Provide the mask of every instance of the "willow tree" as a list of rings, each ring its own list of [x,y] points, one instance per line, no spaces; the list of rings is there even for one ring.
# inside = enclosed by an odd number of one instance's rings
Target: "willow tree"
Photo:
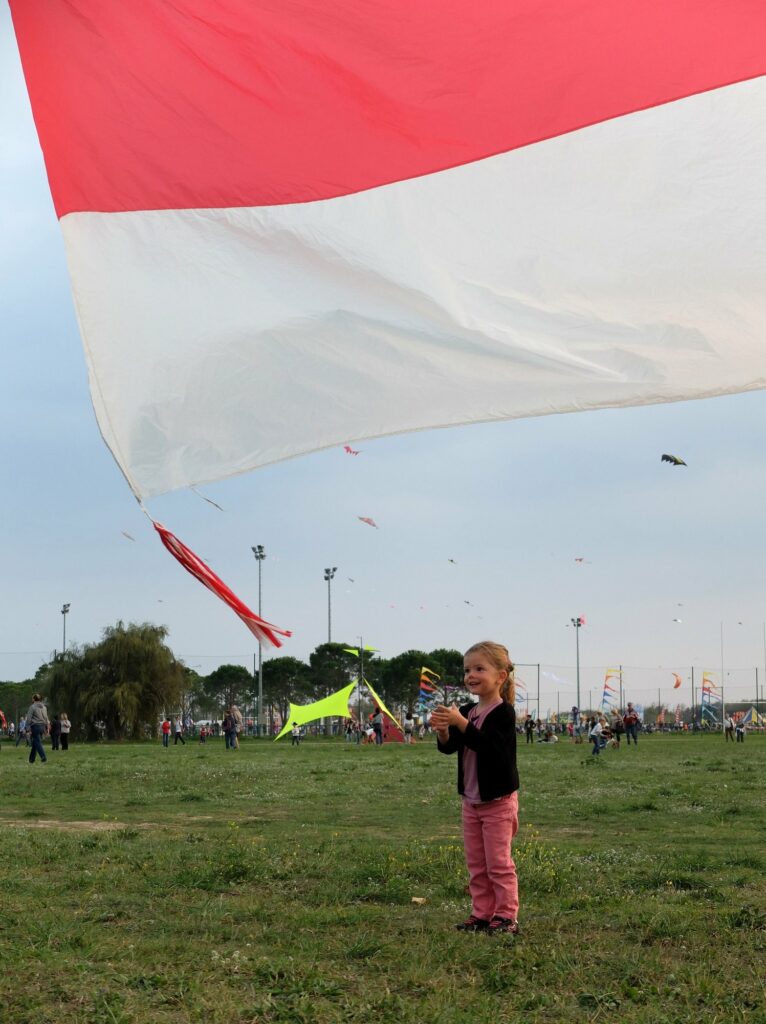
[[[136,738],[155,733],[162,715],[177,712],[184,690],[185,680],[183,663],[177,660],[165,642],[168,634],[167,627],[146,623],[125,625],[119,621],[115,626],[105,627],[100,643],[74,649],[50,665],[48,675],[51,703],[54,710],[66,710],[75,725],[80,725],[90,737],[103,733],[107,739]]]

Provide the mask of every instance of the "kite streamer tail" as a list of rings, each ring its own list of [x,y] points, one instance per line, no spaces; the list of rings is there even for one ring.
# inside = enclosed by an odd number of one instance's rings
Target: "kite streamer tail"
[[[293,634],[289,631],[281,629],[266,621],[256,614],[236,596],[226,584],[193,552],[187,547],[172,533],[156,521],[151,520],[164,546],[184,568],[230,607],[259,641],[278,648],[283,645],[278,636],[289,637]]]

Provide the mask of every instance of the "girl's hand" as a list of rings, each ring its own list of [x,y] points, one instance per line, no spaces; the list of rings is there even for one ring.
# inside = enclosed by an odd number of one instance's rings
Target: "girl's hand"
[[[437,730],[446,732],[450,726],[455,726],[464,732],[467,721],[462,715],[454,703],[448,707],[441,705],[436,707],[433,711],[431,717],[432,724]]]

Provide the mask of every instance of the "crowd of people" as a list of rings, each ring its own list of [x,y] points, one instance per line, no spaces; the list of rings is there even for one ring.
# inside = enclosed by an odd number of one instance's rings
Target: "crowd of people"
[[[0,726],[9,739],[14,742],[17,749],[22,743],[29,749],[29,762],[33,764],[38,757],[41,763],[47,763],[47,757],[42,741],[45,736],[50,736],[52,751],[67,751],[69,747],[69,736],[72,726],[66,712],[62,712],[49,719],[46,705],[41,694],[34,694],[31,705],[26,714],[21,716],[18,726],[12,721],[6,721],[5,715],[0,710]]]
[[[632,702],[628,702],[625,710],[586,714],[573,707],[566,721],[545,721],[528,714],[516,719],[516,732],[530,743],[554,744],[566,737],[576,744],[591,742],[593,755],[597,756],[607,747],[619,749],[623,743],[637,745],[639,734],[658,731],[707,731],[713,727],[709,722],[673,723],[664,726],[644,723]],[[346,742],[361,745],[380,745],[393,739],[408,744],[433,736],[430,711],[422,709],[416,714],[412,707],[406,708],[401,719],[401,730],[395,728],[379,706],[375,706],[366,718],[351,717],[331,722],[331,736],[344,735]],[[36,693],[31,706],[18,722],[8,721],[0,709],[0,737],[4,736],[17,747],[23,744],[28,748],[31,763],[38,757],[44,764],[46,758],[41,739],[50,736],[52,751],[68,750],[72,724],[66,712],[62,712],[49,719],[44,699]],[[185,745],[188,739],[196,737],[201,745],[211,738],[224,738],[225,750],[238,750],[242,736],[255,731],[253,720],[245,719],[238,705],[231,703],[220,719],[197,722],[180,714],[163,718],[158,730],[163,747]],[[741,743],[745,741],[746,727],[739,716],[726,715],[718,728],[722,730],[726,740]],[[290,731],[292,746],[298,746],[309,733],[318,734],[324,730],[318,722],[307,726],[293,725]],[[275,724],[271,734],[276,735],[279,727]]]

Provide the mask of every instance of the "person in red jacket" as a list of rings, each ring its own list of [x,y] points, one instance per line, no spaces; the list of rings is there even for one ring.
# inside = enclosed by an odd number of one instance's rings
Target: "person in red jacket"
[[[479,701],[459,708],[439,706],[432,712],[431,723],[437,734],[438,748],[444,754],[458,753],[458,791],[463,799],[462,811],[465,855],[468,868],[472,908],[470,917],[456,926],[458,930],[517,934],[519,898],[516,868],[511,855],[511,842],[518,829],[518,774],[516,762],[516,741],[513,668],[506,646],[487,641],[471,646],[464,656],[464,685]]]
[[[627,744],[629,746],[632,737],[635,746],[637,746],[638,736],[638,728],[640,719],[631,702],[628,702],[626,712],[623,718],[623,722],[625,729]]]
[[[171,730],[171,724],[169,719],[165,718],[162,723],[161,727],[162,735],[162,743],[164,747],[169,747],[169,738]]]

